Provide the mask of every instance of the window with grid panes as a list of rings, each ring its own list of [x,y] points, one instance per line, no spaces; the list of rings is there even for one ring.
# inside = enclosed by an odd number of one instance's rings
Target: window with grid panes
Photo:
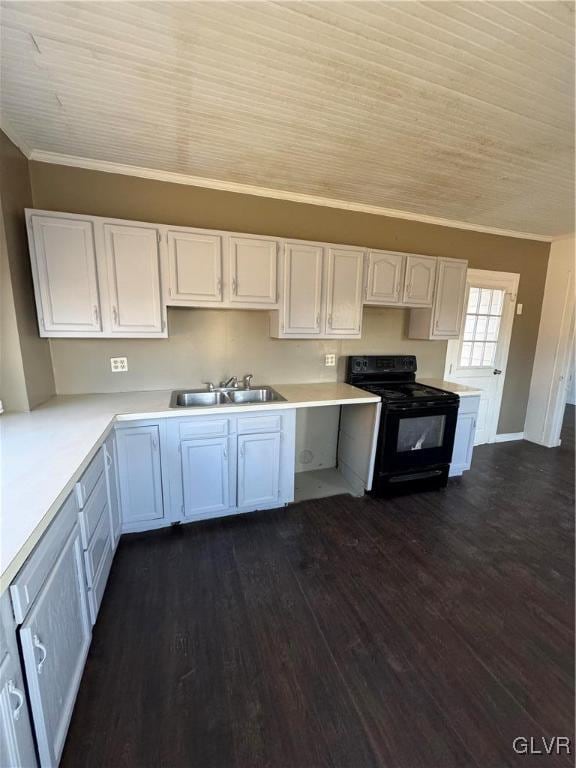
[[[494,363],[504,302],[505,290],[482,288],[471,286],[469,292],[468,303],[466,311],[464,330],[460,353],[460,367],[492,367]]]

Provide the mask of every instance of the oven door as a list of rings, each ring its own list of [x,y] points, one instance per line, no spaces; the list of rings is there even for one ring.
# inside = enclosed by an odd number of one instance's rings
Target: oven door
[[[388,406],[384,413],[381,426],[380,457],[379,471],[386,473],[398,470],[405,470],[450,463],[452,456],[458,409],[458,403],[449,404],[443,403],[415,403],[411,404]]]

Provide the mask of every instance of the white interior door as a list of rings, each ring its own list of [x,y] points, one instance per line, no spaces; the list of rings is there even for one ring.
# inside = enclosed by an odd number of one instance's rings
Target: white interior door
[[[469,269],[467,275],[465,306],[459,340],[448,341],[448,347],[444,379],[480,389],[481,395],[476,430],[475,444],[495,442],[516,302],[519,274]]]

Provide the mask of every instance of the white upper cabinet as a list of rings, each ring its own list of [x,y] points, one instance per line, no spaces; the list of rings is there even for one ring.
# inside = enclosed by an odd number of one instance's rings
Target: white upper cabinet
[[[360,336],[361,328],[364,252],[356,250],[329,247],[327,251],[326,282],[326,334],[337,336]]]
[[[370,251],[367,256],[367,278],[365,303],[390,305],[397,304],[403,299],[401,293],[402,289],[406,254],[392,252]]]
[[[440,258],[437,262],[437,272],[433,306],[429,308],[411,309],[408,337],[418,339],[458,339],[460,332],[466,288],[467,260]]]
[[[407,306],[431,306],[433,301],[436,272],[436,266],[437,258],[410,254],[406,256],[406,265],[403,300],[402,303]]]
[[[322,330],[322,290],[323,268],[323,246],[312,244],[287,243],[284,257],[283,280],[283,289],[280,333],[285,335],[306,336],[320,335]]]
[[[31,230],[31,260],[39,317],[40,335],[83,335],[87,333],[98,333],[102,330],[93,224],[91,220],[53,216],[33,215],[28,219]]]
[[[169,304],[191,306],[222,302],[222,288],[223,284],[222,267],[222,236],[211,233],[194,232],[185,230],[168,230],[167,235],[168,265],[168,293],[167,300]]]
[[[158,230],[154,228],[111,224],[104,224],[104,234],[112,318],[112,333],[122,335],[137,335],[143,332],[148,336],[154,333],[160,334],[164,331],[160,283],[160,268],[158,248],[159,237]]]
[[[229,240],[229,275],[230,287],[229,300],[231,304],[252,305],[275,305],[277,301],[277,266],[279,245],[277,240],[273,239],[244,236],[231,236]]]
[[[458,338],[462,320],[463,305],[466,288],[467,262],[453,259],[438,259],[438,274],[433,313],[433,326],[432,331],[435,336],[445,338]]]

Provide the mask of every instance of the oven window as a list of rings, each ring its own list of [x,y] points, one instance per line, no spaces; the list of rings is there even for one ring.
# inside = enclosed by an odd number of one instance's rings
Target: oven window
[[[446,415],[429,415],[431,416],[408,417],[400,419],[399,424],[397,447],[397,452],[415,451],[434,448],[441,447],[443,443]]]

